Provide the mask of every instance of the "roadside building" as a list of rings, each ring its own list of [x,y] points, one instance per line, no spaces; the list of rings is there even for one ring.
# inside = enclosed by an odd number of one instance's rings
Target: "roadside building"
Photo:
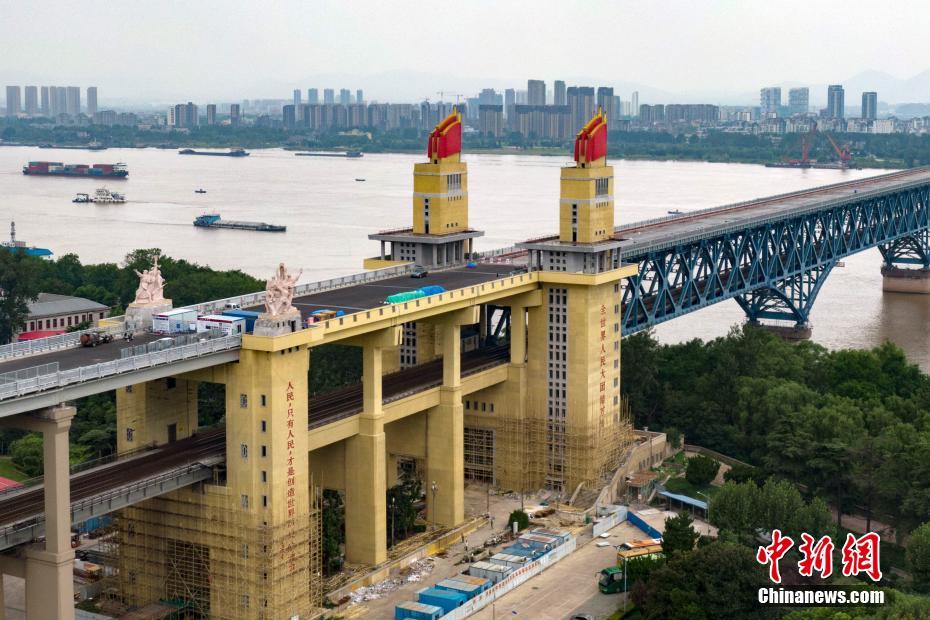
[[[65,331],[69,328],[85,322],[95,325],[109,315],[110,307],[84,298],[46,293],[40,293],[34,301],[28,304],[29,310],[29,315],[23,326],[22,332],[49,331]]]

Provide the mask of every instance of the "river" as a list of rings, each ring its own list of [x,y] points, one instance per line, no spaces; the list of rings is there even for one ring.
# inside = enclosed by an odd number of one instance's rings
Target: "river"
[[[379,244],[366,239],[369,232],[411,224],[412,165],[424,156],[408,154],[370,154],[360,159],[298,157],[280,149],[256,150],[247,158],[180,156],[174,150],[114,149],[97,152],[16,147],[0,148],[0,194],[4,201],[0,229],[15,218],[18,238],[62,255],[73,251],[84,262],[118,262],[133,248],[159,247],[168,255],[224,269],[238,268],[258,277],[269,277],[279,261],[304,272],[303,282],[361,271],[362,257],[376,255]],[[873,175],[882,171],[771,169],[756,165],[685,162],[614,161],[618,223],[662,216],[672,209],[691,210]],[[871,250],[845,259],[845,267],[835,269],[822,289],[811,316],[814,340],[830,348],[871,347],[889,339],[904,348],[910,359],[930,372],[930,296],[882,293],[879,251]],[[559,169],[570,157],[469,154],[470,226],[487,232],[475,248],[491,249],[558,230]],[[71,204],[76,192],[92,193],[99,184],[91,180],[23,176],[20,167],[32,159],[72,163],[126,163],[131,171],[127,181],[111,180],[104,184],[127,195],[128,202],[117,207]],[[655,334],[664,342],[722,336],[744,316],[734,301],[727,301],[659,326]],[[213,210],[226,219],[253,220],[289,226],[284,234],[193,228],[193,217]]]

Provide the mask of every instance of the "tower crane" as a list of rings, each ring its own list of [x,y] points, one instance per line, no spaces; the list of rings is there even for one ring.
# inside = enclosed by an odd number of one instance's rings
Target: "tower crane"
[[[837,145],[837,144],[829,133],[824,132],[824,133],[837,155],[839,159],[841,167],[845,168],[849,166],[852,160],[852,157],[850,151],[849,144],[844,144],[842,148]]]

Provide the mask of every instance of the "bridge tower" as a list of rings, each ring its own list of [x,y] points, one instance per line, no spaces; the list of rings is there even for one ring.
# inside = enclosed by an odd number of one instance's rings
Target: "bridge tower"
[[[454,109],[430,134],[427,147],[428,162],[414,164],[414,181],[412,207],[412,228],[371,234],[368,239],[381,241],[381,252],[379,258],[366,261],[365,268],[372,268],[396,262],[405,263],[412,262],[426,268],[439,268],[462,265],[473,250],[473,240],[485,233],[470,228],[468,218],[467,164],[461,161],[461,141],[462,127],[461,114]],[[391,245],[387,250],[385,244]]]
[[[614,169],[607,164],[607,121],[600,110],[576,136],[573,165],[561,169],[560,230],[558,238],[517,244],[528,250],[530,268],[540,273],[541,305],[527,308],[526,428],[528,435],[528,489],[540,484],[558,490],[567,499],[584,483],[592,486],[617,464],[619,453],[629,444],[631,428],[626,409],[620,395],[620,281],[636,273],[636,267],[620,262],[620,242],[614,238]]]

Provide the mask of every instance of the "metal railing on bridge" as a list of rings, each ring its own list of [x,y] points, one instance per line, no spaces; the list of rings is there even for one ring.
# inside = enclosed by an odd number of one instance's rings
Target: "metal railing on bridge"
[[[0,374],[0,385],[15,382],[54,373],[59,371],[59,362],[50,363]]]
[[[113,361],[38,376],[0,385],[0,400],[22,396],[33,393],[64,387],[68,385],[104,378],[110,376],[134,371],[241,347],[242,338],[239,334],[224,337],[142,354]]]
[[[0,346],[0,363],[9,359],[50,352],[57,350],[80,346],[80,339],[81,335],[94,332],[103,332],[116,335],[124,332],[123,324],[118,325],[105,326],[78,331],[22,342],[18,342]],[[113,317],[112,321],[121,317]]]

